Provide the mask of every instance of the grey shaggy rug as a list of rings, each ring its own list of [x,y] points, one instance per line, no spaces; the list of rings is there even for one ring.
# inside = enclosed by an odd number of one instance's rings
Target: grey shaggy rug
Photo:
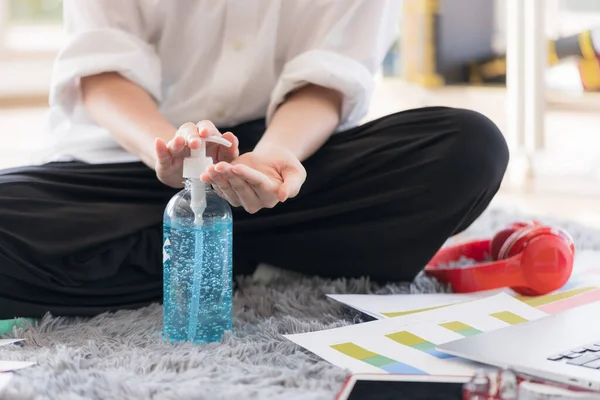
[[[0,346],[0,360],[37,360],[38,365],[18,372],[9,386],[0,398],[13,400],[146,399],[265,399],[332,400],[344,382],[347,372],[324,361],[283,338],[282,334],[312,331],[362,322],[362,317],[324,297],[330,293],[410,293],[446,291],[440,284],[421,276],[413,283],[381,287],[370,284],[366,279],[333,281],[297,276],[281,276],[269,282],[246,279],[235,297],[235,332],[221,343],[202,347],[189,344],[167,345],[159,337],[162,321],[162,308],[156,305],[139,310],[102,315],[90,320],[71,320],[47,316],[38,326],[26,326],[2,338],[19,337],[27,339],[23,346]],[[452,240],[461,240],[482,235],[488,236],[508,223],[525,217],[512,212],[488,210],[466,233]],[[569,222],[545,219],[546,221],[566,228],[573,234],[579,249],[600,248],[600,231]]]

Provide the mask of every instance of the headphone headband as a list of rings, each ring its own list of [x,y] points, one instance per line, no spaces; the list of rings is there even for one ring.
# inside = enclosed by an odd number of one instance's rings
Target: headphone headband
[[[493,238],[482,240],[475,240],[440,249],[426,267],[424,272],[437,278],[442,282],[449,283],[456,293],[462,293],[496,289],[508,287],[520,294],[529,296],[549,293],[563,286],[571,276],[575,252],[573,237],[565,230],[542,224],[536,221],[515,223],[500,231]],[[462,257],[466,257],[475,261],[476,265],[458,268],[448,268],[444,266]],[[492,253],[492,261],[487,258]]]

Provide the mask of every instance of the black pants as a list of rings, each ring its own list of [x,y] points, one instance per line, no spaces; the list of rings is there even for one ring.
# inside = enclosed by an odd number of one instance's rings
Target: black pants
[[[438,107],[412,110],[394,114],[333,136],[316,155],[305,161],[307,180],[298,197],[252,215],[234,208],[234,273],[251,273],[259,261],[283,268],[326,277],[351,277],[368,276],[377,281],[411,281],[448,238],[468,227],[485,209],[499,188],[509,157],[505,140],[495,125],[483,115],[467,110]],[[162,218],[165,205],[176,191],[161,184],[152,170],[140,163],[93,165],[78,163],[53,163],[42,166],[11,169],[0,172],[0,318],[39,317],[48,312],[58,315],[94,315],[100,312],[144,306],[162,299]],[[230,129],[239,137],[242,152],[251,150],[265,129],[263,120],[246,123]]]

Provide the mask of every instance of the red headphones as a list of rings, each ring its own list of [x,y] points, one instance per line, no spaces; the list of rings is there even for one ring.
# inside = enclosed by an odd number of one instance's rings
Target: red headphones
[[[425,273],[436,278],[441,282],[451,285],[454,292],[463,293],[498,289],[508,287],[521,295],[532,296],[545,294],[561,288],[569,279],[572,272],[575,248],[573,239],[566,231],[544,225],[536,221],[514,223],[507,228],[498,232],[492,239],[473,241],[443,248],[435,255],[425,268]],[[477,263],[464,267],[449,267],[450,263],[455,263],[464,257]]]

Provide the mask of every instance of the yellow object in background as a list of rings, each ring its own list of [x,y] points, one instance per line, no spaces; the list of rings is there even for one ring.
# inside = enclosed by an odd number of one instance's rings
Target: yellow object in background
[[[469,61],[475,59],[482,59],[493,55],[492,45],[494,20],[494,3],[478,0],[404,0],[403,4],[401,44],[401,53],[402,75],[405,80],[430,88],[456,83],[468,82],[468,73],[465,68]],[[479,18],[470,18],[469,15],[477,15]]]
[[[600,89],[600,68],[598,64],[597,55],[592,39],[592,30],[586,30],[576,34],[548,41],[548,66],[553,66],[568,58],[577,58],[580,60],[579,65],[581,80],[586,90],[593,91]],[[506,80],[506,55],[499,55],[489,59],[472,62],[469,66],[469,83],[475,84],[494,83],[500,83],[504,84]]]
[[[583,58],[578,64],[581,82],[583,86],[586,91],[596,91],[600,90],[600,67],[599,60],[595,59],[588,60]]]

